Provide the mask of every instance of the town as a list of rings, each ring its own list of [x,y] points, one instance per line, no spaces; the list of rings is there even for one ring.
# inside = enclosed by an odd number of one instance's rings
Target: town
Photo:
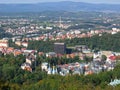
[[[24,46],[25,47],[20,49],[16,49],[13,47],[9,47],[9,44],[7,39],[3,39],[1,40],[0,41],[0,50],[1,54],[5,55],[10,54],[14,54],[12,55],[16,56],[21,54],[26,56],[26,62],[21,65],[21,69],[26,70],[32,72],[33,72],[32,67],[33,69],[32,64],[35,63],[37,61],[36,57],[37,55],[41,56],[45,56],[45,58],[51,58],[51,59],[56,57],[56,58],[60,59],[61,57],[72,58],[77,59],[74,57],[78,57],[78,62],[72,61],[75,63],[69,63],[61,64],[57,65],[56,63],[51,63],[54,65],[50,65],[50,63],[46,62],[42,62],[41,65],[41,69],[49,74],[54,74],[67,75],[71,73],[72,71],[72,74],[83,74],[87,75],[89,74],[98,73],[102,71],[106,71],[113,70],[116,64],[116,60],[119,59],[120,54],[119,52],[107,51],[101,51],[95,52],[91,50],[85,45],[77,45],[73,47],[69,48],[67,48],[65,43],[54,43],[54,52],[50,52],[46,53],[42,52],[38,52],[37,50],[28,50],[27,47],[29,43],[26,42],[14,41],[15,44]],[[90,57],[92,59],[88,61],[90,62],[86,62],[85,60],[86,57]],[[77,51],[75,52],[71,52],[71,48],[75,50]],[[84,61],[81,63],[79,63],[79,61]]]
[[[25,16],[21,16],[17,19],[8,16],[6,17],[1,17],[0,25],[6,33],[12,34],[12,38],[8,38],[4,37],[4,38],[0,40],[0,50],[3,55],[10,54],[12,53],[15,57],[16,56],[21,54],[26,56],[26,62],[21,65],[22,70],[27,70],[31,72],[33,71],[31,66],[33,65],[31,64],[36,62],[36,57],[37,55],[42,56],[42,55],[46,57],[47,58],[51,58],[55,57],[59,58],[63,57],[70,58],[78,57],[80,61],[84,61],[81,63],[76,62],[72,63],[67,63],[60,65],[50,65],[50,63],[46,62],[42,62],[41,66],[42,70],[47,72],[49,74],[57,74],[66,75],[70,73],[72,70],[73,74],[88,74],[97,73],[101,71],[109,70],[113,70],[115,66],[116,61],[116,57],[120,57],[118,52],[108,51],[101,51],[95,52],[89,48],[88,47],[87,45],[76,45],[71,47],[67,47],[65,43],[54,43],[54,49],[50,52],[41,52],[35,49],[31,50],[27,49],[29,45],[29,41],[48,41],[46,40],[58,42],[61,40],[69,39],[70,40],[76,38],[89,38],[94,36],[97,35],[101,38],[104,33],[107,33],[113,35],[120,32],[120,31],[119,27],[118,29],[119,23],[115,23],[111,24],[111,30],[107,30],[108,28],[99,25],[99,30],[95,29],[98,28],[98,27],[92,29],[89,26],[87,32],[84,27],[79,29],[75,27],[80,27],[80,24],[77,23],[72,22],[69,18],[65,20],[65,17],[58,17],[58,19],[53,21],[49,21],[49,20],[43,23],[42,23],[38,20],[35,19],[39,18],[42,22],[46,17],[45,15],[41,16],[38,15],[34,18],[30,19]],[[114,21],[114,19],[110,19],[113,17],[108,17],[102,16],[102,12],[97,18],[95,16],[93,21],[98,21],[95,19],[102,20],[99,18],[103,18],[103,22],[104,24],[109,23]],[[21,47],[22,48],[18,49],[14,47],[10,47],[9,44],[9,40],[13,40],[11,41],[16,45]],[[85,57],[89,57],[91,58],[90,62],[84,62]],[[106,57],[105,60],[101,60],[103,59],[103,55]],[[71,52],[71,50],[76,50],[75,52]],[[84,22],[87,19],[83,18]],[[75,26],[73,28],[73,23],[74,23]],[[5,19],[5,18],[9,18],[10,19]],[[88,18],[90,19],[92,16]],[[77,18],[73,19],[76,20],[76,19]],[[48,17],[51,18],[53,17]]]
[[[54,78],[60,79],[63,84],[63,78],[71,80],[67,78],[76,78],[73,80],[81,80],[81,85],[86,83],[90,81],[93,85],[92,87],[99,85],[103,86],[113,86],[119,84],[119,73],[118,75],[120,60],[119,38],[120,34],[120,15],[116,13],[92,12],[76,12],[72,13],[64,11],[66,12],[59,12],[35,13],[33,17],[33,13],[25,14],[0,15],[0,60],[1,60],[0,75],[3,80],[7,80],[11,83],[18,83],[21,85],[25,84],[26,85],[32,84],[38,82],[39,85],[43,82],[47,83],[46,82],[50,77],[50,84]],[[103,80],[104,81],[104,85],[100,82]],[[78,88],[74,90],[79,90]],[[106,76],[109,75],[109,78]],[[92,78],[91,80],[90,75]],[[47,90],[49,89],[44,89]]]

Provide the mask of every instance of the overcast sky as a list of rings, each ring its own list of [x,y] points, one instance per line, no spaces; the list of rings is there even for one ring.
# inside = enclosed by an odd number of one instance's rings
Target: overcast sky
[[[96,3],[107,3],[116,4],[120,4],[120,0],[0,0],[0,3],[33,3],[46,2],[52,2],[65,1],[70,1],[83,2]]]

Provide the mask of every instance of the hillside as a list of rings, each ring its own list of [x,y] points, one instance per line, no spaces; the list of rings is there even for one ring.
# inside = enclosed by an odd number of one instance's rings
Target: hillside
[[[0,4],[0,12],[34,12],[49,11],[94,11],[109,12],[120,12],[119,7],[120,9],[120,5],[118,4],[94,4],[88,3],[76,2],[65,1],[61,2],[50,2],[44,3],[28,4]]]

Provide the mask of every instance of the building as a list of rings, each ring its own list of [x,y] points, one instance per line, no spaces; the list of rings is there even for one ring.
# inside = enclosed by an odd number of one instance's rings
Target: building
[[[15,49],[13,53],[14,53],[14,57],[15,56],[22,54],[22,51],[20,50]]]
[[[41,64],[41,67],[42,71],[48,71],[48,64],[49,63],[45,62]]]
[[[48,52],[50,53],[46,53],[46,57],[56,57],[57,56],[55,52]]]
[[[33,54],[29,54],[26,58],[26,63],[30,64],[31,66],[32,64],[35,60],[36,59],[34,55]]]
[[[2,47],[7,48],[8,46],[8,40],[0,40],[0,47]]]
[[[54,52],[57,54],[65,54],[66,52],[66,47],[65,43],[54,43]]]
[[[15,44],[19,46],[21,46],[22,42],[21,44],[21,41],[16,41]]]
[[[88,47],[85,45],[77,45],[75,46],[75,50],[78,50],[76,51],[82,52],[88,50]]]
[[[22,44],[21,42],[22,46],[26,47],[27,49],[28,45],[28,42],[22,42]]]
[[[24,63],[21,65],[21,69],[26,70],[32,72],[32,69],[29,63]]]

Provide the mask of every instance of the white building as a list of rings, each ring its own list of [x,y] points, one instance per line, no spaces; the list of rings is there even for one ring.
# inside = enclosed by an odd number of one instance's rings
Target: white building
[[[43,70],[48,71],[48,64],[49,63],[46,62],[42,63],[41,67],[42,71],[45,71]]]
[[[22,42],[22,46],[27,47],[28,47],[28,42]]]
[[[8,46],[8,40],[0,40],[0,47],[4,47],[7,48]]]

